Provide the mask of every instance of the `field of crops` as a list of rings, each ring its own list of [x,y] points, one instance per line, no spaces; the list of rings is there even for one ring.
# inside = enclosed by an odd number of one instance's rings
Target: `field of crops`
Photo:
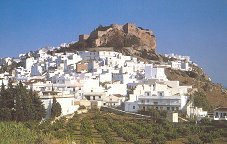
[[[10,125],[5,122],[0,124],[1,132],[0,130],[1,139],[3,139],[5,143],[46,143],[50,144],[63,143],[100,144],[105,144],[103,143],[112,144],[131,144],[133,143],[138,144],[155,143],[153,144],[176,143],[211,143],[215,142],[222,143],[227,143],[226,137],[227,137],[226,128],[225,129],[215,126],[211,124],[194,124],[190,123],[180,124],[176,124],[170,123],[162,119],[155,122],[150,119],[137,118],[133,116],[126,115],[107,112],[99,112],[91,112],[87,114],[83,114],[79,115],[75,114],[73,118],[68,119],[64,118],[59,119],[54,122],[48,121],[38,124],[34,122],[19,123],[19,124],[14,123]]]

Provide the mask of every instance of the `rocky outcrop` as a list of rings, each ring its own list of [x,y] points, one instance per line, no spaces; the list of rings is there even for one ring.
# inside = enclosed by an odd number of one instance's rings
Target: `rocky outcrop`
[[[128,23],[124,25],[113,24],[109,26],[100,26],[90,33],[90,35],[80,35],[79,37],[79,41],[74,44],[71,45],[71,48],[78,49],[88,48],[95,47],[113,47],[117,49],[125,47],[130,47],[142,50],[151,51],[155,50],[156,46],[156,43],[155,36],[152,31],[138,27],[134,24]]]
[[[60,52],[73,51],[81,51],[85,50],[89,51],[94,48],[97,50],[102,47],[109,48],[107,47],[112,47],[114,51],[116,51],[124,53],[128,55],[140,57],[144,59],[157,60],[160,58],[158,54],[157,55],[155,51],[156,45],[156,40],[155,36],[152,31],[138,27],[134,24],[128,23],[124,25],[112,24],[109,26],[100,26],[93,31],[88,35],[82,34],[84,35],[79,35],[79,41],[75,43],[69,45],[69,47],[61,47],[61,49],[56,50]]]

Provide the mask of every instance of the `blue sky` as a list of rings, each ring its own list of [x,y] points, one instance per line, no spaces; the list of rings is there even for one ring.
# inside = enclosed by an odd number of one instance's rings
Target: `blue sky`
[[[141,27],[148,28],[154,32],[157,38],[157,51],[161,53],[175,53],[185,55],[190,55],[192,59],[201,66],[214,82],[227,86],[227,60],[225,60],[227,53],[227,0],[138,0],[51,0],[4,0],[0,0],[0,57],[4,57],[8,56],[15,57],[19,54],[23,53],[43,47],[50,46],[57,46],[64,42],[69,42],[77,40],[79,34],[88,33],[99,25],[108,25],[113,23],[122,24],[129,22],[134,23]]]

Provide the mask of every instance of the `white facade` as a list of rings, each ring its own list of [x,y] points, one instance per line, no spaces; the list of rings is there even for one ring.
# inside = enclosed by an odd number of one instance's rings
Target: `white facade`
[[[125,84],[107,84],[107,94],[110,95],[119,94],[125,96],[127,95],[127,85]]]
[[[58,101],[61,106],[62,110],[62,112],[61,116],[63,116],[67,115],[72,114],[76,111],[78,110],[79,106],[80,105],[75,105],[75,101],[74,96],[60,96],[56,95],[55,98],[56,96],[57,103]],[[45,95],[41,97],[40,98],[43,103],[47,113],[46,118],[49,118],[51,115],[51,109],[53,101],[53,96],[47,95]]]
[[[214,115],[213,113],[214,117],[214,120],[227,120],[227,108],[225,107],[222,107],[218,108],[214,110]]]

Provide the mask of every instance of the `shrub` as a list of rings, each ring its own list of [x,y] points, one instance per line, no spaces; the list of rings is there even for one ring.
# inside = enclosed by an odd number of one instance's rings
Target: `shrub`
[[[166,139],[164,135],[162,134],[153,134],[152,138],[151,139],[151,143],[154,144],[165,144],[166,143]]]
[[[187,140],[187,144],[202,144],[203,143],[200,139],[198,135],[192,135],[188,137]]]
[[[22,123],[8,122],[0,122],[0,139],[1,143],[7,144],[16,143],[34,143],[38,137],[37,133],[25,127]]]

